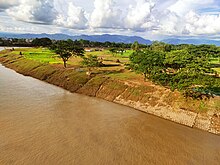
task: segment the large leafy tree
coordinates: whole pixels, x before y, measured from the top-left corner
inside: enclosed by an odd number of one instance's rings
[[[98,56],[94,55],[88,55],[86,58],[84,55],[83,59],[82,64],[88,67],[98,67],[103,66],[102,60],[101,62],[98,58]]]
[[[220,54],[220,52],[219,47],[214,46],[216,45],[200,45],[196,46],[192,45],[188,47],[188,51],[193,54],[196,54],[196,56],[214,57],[218,57]]]
[[[32,43],[33,46],[41,46],[46,47],[51,45],[52,43],[51,39],[47,38],[37,38],[33,40]]]
[[[168,67],[175,69],[177,71],[184,68],[189,70],[194,71],[200,74],[209,73],[213,73],[213,71],[210,64],[208,54],[204,54],[197,52],[192,52],[188,50],[184,49],[185,50],[179,50],[170,52],[166,54],[165,63],[167,66]]]
[[[172,49],[172,45],[164,43],[165,42],[153,41],[151,45],[150,44],[150,49],[153,50],[157,51],[170,52]]]
[[[170,81],[169,85],[174,89],[177,88],[181,90],[183,89],[186,90],[191,90],[196,88],[194,87],[201,88],[207,88],[213,85],[215,79],[211,76],[209,75],[213,73],[214,73],[209,62],[208,54],[203,54],[200,52],[194,52],[187,50],[178,50],[166,54],[166,57],[164,62],[167,68],[172,70],[173,72],[171,77],[170,75]]]
[[[109,49],[109,50],[112,54],[114,57],[117,52],[117,48],[112,47],[112,48]]]
[[[84,49],[81,47],[74,45],[74,43],[69,40],[67,41],[60,41],[55,44],[51,46],[51,49],[55,51],[55,53],[59,55],[62,59],[64,64],[65,69],[67,66],[67,62],[71,56],[83,56],[84,54]]]
[[[155,51],[149,50],[146,50],[142,51],[134,52],[130,57],[131,65],[130,63],[131,68],[133,68],[136,72],[143,73],[145,78],[156,79],[154,78],[158,76],[158,74],[163,74],[164,72],[165,67],[164,66],[164,60],[165,54],[162,52]]]
[[[136,41],[131,45],[131,49],[135,51],[139,51],[140,50],[140,46],[138,42]]]
[[[131,68],[140,73],[144,73],[145,77],[150,79],[153,81],[162,85],[169,86],[172,90],[177,89],[184,92],[184,94],[189,95],[193,97],[200,97],[204,94],[210,93],[210,89],[220,89],[220,83],[219,78],[215,77],[213,73],[215,73],[209,61],[210,54],[205,50],[201,50],[195,51],[195,47],[187,49],[173,51],[166,53],[159,51],[147,50],[139,51],[134,53],[130,56]]]

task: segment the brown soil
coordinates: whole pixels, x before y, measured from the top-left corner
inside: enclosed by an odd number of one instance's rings
[[[91,79],[81,88],[77,91],[77,93],[82,94],[83,94],[94,97],[98,94],[97,93],[102,86],[104,82],[108,79],[108,77],[102,76],[97,76]]]
[[[128,101],[134,103],[139,103],[147,108],[149,106],[157,109],[158,107],[175,109],[181,111],[189,111],[195,114],[200,113],[210,112],[214,112],[214,116],[212,118],[212,124],[210,129],[216,130],[220,130],[220,123],[219,110],[219,105],[220,97],[216,97],[213,99],[201,102],[201,101],[189,99],[185,99],[178,91],[173,92],[163,87],[155,85],[150,82],[144,82],[143,79],[129,80],[118,80],[108,77],[108,75],[95,75],[91,77],[86,75],[85,71],[77,71],[73,68],[64,69],[61,65],[54,65],[44,64],[34,61],[26,59],[21,56],[17,55],[6,55],[7,51],[5,54],[0,56],[0,62],[6,66],[24,75],[32,76],[33,77],[47,82],[61,87],[70,91],[74,92],[104,99],[113,102],[117,97],[121,100]]]
[[[118,96],[125,91],[128,86],[121,82],[116,80],[110,79],[106,81],[102,84],[102,85],[99,91],[98,91],[96,96],[99,98],[102,98],[109,101],[112,101]]]

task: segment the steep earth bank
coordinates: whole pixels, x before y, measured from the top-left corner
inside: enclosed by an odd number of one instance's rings
[[[125,105],[150,114],[155,115],[168,120],[191,127],[201,129],[216,134],[220,135],[220,97],[216,97],[209,100],[202,101],[189,99],[185,99],[178,91],[172,92],[168,89],[151,84],[147,85],[133,83],[125,80],[119,80],[112,78],[107,75],[95,75],[90,77],[86,75],[85,71],[73,69],[64,69],[48,64],[44,64],[31,60],[26,59],[19,55],[13,55],[6,51],[5,51],[0,54],[0,62],[5,66],[12,69],[21,74],[39,79],[58,86],[73,92],[104,99],[113,102]]]

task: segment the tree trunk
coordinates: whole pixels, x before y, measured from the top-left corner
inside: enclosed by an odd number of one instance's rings
[[[144,75],[144,81],[146,81],[147,77],[145,72]]]
[[[67,62],[64,58],[63,60],[64,64],[64,68],[68,67],[67,66]]]

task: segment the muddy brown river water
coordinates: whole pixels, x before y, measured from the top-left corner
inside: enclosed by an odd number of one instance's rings
[[[64,165],[69,164],[84,165],[112,165],[121,164],[135,165],[158,164],[178,164],[220,165],[220,136],[215,135],[205,132],[180,125],[143,113],[130,108],[105,101],[99,99],[71,93],[62,89],[35,79],[21,75],[0,65],[0,165],[14,164],[35,165]]]

